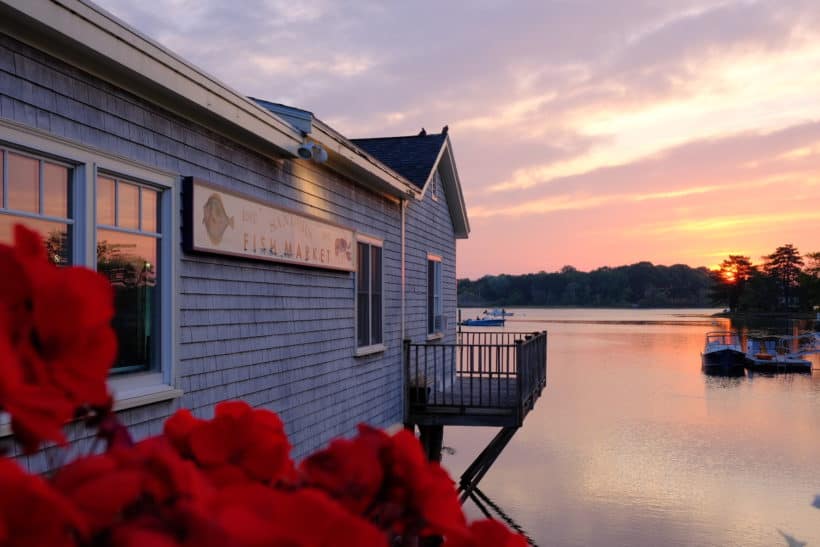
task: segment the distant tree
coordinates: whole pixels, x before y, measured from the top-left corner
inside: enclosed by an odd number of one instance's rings
[[[806,307],[820,306],[820,252],[815,252],[804,255],[805,266],[800,278],[801,295],[805,299]]]
[[[769,311],[777,309],[780,296],[780,290],[777,281],[763,272],[755,269],[752,274],[746,285],[746,289],[741,296],[738,305],[740,310],[752,310]]]
[[[792,298],[795,290],[799,285],[801,270],[804,265],[804,261],[797,249],[791,244],[787,244],[777,248],[773,253],[762,258],[766,259],[762,270],[777,283],[780,293],[782,306],[787,309],[793,306]]]
[[[740,255],[731,255],[722,262],[719,268],[712,273],[714,283],[712,297],[715,303],[728,305],[730,312],[737,312],[749,280],[755,271],[755,267],[752,265],[749,257]]]
[[[647,261],[631,265],[614,267],[603,267],[587,273],[570,266],[563,267],[560,271],[549,273],[542,271],[534,274],[485,276],[475,281],[458,280],[458,300],[460,306],[503,306],[522,305],[545,306],[649,306],[704,307],[708,305],[707,293],[711,283],[707,269],[702,268],[694,269],[684,265],[667,266],[655,266]]]

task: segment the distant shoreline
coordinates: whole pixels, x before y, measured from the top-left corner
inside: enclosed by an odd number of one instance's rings
[[[458,309],[508,309],[591,309],[630,310],[665,310],[682,309],[703,310],[705,311],[719,309],[717,306],[688,306],[684,305],[668,306],[609,306],[601,305],[597,306],[565,305],[560,306],[554,305],[509,305],[487,304],[476,305],[472,304],[467,304],[463,305],[459,304]]]
[[[712,315],[714,317],[734,319],[788,319],[809,320],[813,320],[817,317],[815,312],[737,312],[733,313],[727,312],[720,312]]]

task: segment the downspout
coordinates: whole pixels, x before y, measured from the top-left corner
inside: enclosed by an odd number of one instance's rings
[[[408,202],[403,197],[400,201],[401,215],[401,270],[400,274],[401,278],[401,339],[403,340],[407,337],[406,328],[406,319],[405,315],[406,311],[406,257],[406,209]]]
[[[402,381],[401,388],[402,418],[405,428],[409,427],[407,421],[409,416],[408,397],[408,390],[409,380],[408,376],[409,346],[406,337],[406,320],[405,316],[406,304],[406,271],[405,267],[406,253],[406,232],[405,228],[407,199],[401,198],[400,202],[401,218],[400,280],[401,286],[401,300],[400,304],[401,312],[401,369]],[[416,428],[412,427],[413,432]]]

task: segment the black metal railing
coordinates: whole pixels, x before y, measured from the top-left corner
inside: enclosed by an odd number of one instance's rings
[[[547,344],[547,333],[545,331],[527,337],[522,341],[517,343],[519,370],[518,378],[521,396],[520,401],[520,412],[522,416],[528,411],[532,409],[546,384]]]
[[[433,407],[441,411],[468,413],[471,408],[494,409],[517,412],[520,419],[530,409],[546,383],[547,333],[479,332],[460,332],[457,344],[416,343],[406,340],[404,344],[404,357],[407,391],[407,412],[420,412]]]

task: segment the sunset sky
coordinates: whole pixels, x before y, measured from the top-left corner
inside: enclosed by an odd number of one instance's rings
[[[538,1],[404,2],[314,0],[228,1],[221,0],[99,0],[101,6],[242,93],[308,109],[350,138],[435,132],[448,123],[471,222],[472,236],[458,246],[458,276],[475,278],[487,274],[553,271],[569,264],[583,270],[647,260],[660,264],[716,265],[730,253],[749,255],[754,263],[782,243],[792,243],[802,252],[820,251],[820,4],[815,0]]]

